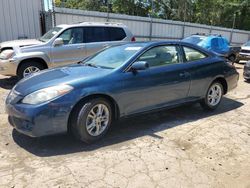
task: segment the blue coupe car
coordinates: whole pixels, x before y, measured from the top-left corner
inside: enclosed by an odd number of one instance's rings
[[[194,45],[177,41],[179,42],[141,42],[126,44],[108,48],[98,53],[78,64],[66,67],[57,68],[37,73],[20,81],[11,91],[6,100],[6,110],[9,116],[9,123],[18,131],[32,137],[37,137],[54,134],[63,133],[71,130],[77,138],[88,143],[98,140],[106,133],[114,120],[128,116],[171,107],[191,102],[199,102],[206,109],[213,110],[220,104],[222,96],[237,86],[238,78],[238,74],[234,66],[225,60],[206,50]]]

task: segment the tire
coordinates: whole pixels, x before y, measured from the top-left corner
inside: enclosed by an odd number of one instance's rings
[[[213,82],[209,87],[205,97],[200,103],[202,107],[206,110],[215,110],[219,105],[223,96],[224,90],[222,84],[220,82],[216,81],[217,82]],[[217,91],[212,89],[214,89],[217,88]]]
[[[21,79],[29,75],[28,72],[28,70],[31,74],[32,73],[38,72],[46,68],[42,63],[34,61],[27,61],[29,62],[25,62],[21,64],[17,71],[17,75],[19,79]]]
[[[234,63],[236,60],[236,56],[235,55],[231,55],[228,57],[228,61],[229,60]]]
[[[92,99],[84,102],[76,106],[76,107],[72,113],[73,115],[71,119],[71,131],[76,138],[86,143],[92,143],[102,138],[107,132],[110,126],[111,126],[113,114],[112,113],[112,109],[110,103],[106,100],[102,98],[95,98],[97,99]],[[101,106],[103,107],[102,114],[103,116],[98,115],[98,111],[100,105]],[[106,116],[107,121],[101,121],[101,117],[103,117]],[[97,133],[99,129],[99,133],[97,135]],[[95,125],[93,126],[90,125]]]

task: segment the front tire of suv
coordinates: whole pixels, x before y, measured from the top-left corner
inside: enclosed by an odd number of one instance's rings
[[[46,68],[42,63],[34,61],[30,61],[28,62],[22,63],[18,69],[17,72],[18,79],[21,79],[33,73],[38,72]]]

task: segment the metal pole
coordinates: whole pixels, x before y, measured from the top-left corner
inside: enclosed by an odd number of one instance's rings
[[[209,32],[210,35],[212,32],[212,20],[211,22]]]
[[[55,8],[55,4],[54,0],[50,0],[52,1],[52,11],[53,23],[53,27],[57,26],[56,25],[56,19]]]
[[[153,21],[151,15],[150,17],[150,28],[149,39],[151,42],[152,38],[152,31]]]
[[[182,31],[182,38],[186,37],[185,36],[185,29],[186,15],[186,9],[187,11],[186,2],[185,0],[184,11],[184,18],[183,22],[184,20]]]
[[[233,22],[232,29],[230,35],[230,44],[232,41],[233,35],[233,31],[235,26],[236,14],[236,13],[235,11],[233,18]]]
[[[107,16],[106,20],[108,23],[109,19],[109,1],[107,0]]]
[[[150,31],[149,35],[150,34],[149,39],[151,42],[152,38],[152,32],[153,22],[152,18],[154,9],[154,4],[153,0],[151,0],[151,14],[149,14],[150,22]]]

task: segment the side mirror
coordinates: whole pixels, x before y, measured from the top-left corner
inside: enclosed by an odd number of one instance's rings
[[[135,62],[132,64],[131,69],[132,71],[145,70],[149,68],[149,64],[145,61],[138,61],[136,62]]]
[[[53,43],[53,46],[57,47],[55,46],[60,46],[64,44],[63,39],[61,38],[56,38]]]

